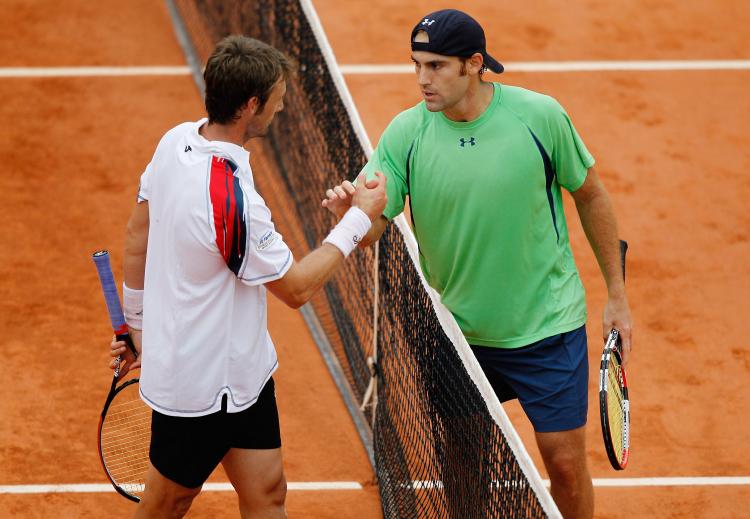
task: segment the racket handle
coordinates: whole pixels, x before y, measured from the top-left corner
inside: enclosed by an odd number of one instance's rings
[[[96,266],[105,301],[108,311],[112,327],[118,341],[124,341],[137,358],[137,352],[132,342],[124,316],[110,263],[108,251],[101,250],[93,253],[92,258]]]
[[[625,281],[626,259],[626,255],[628,248],[628,243],[624,240],[619,240],[620,251],[621,265],[622,272],[623,276],[623,282]],[[610,333],[615,335],[615,343],[619,348],[621,345],[621,338],[619,334],[619,330],[613,328]]]

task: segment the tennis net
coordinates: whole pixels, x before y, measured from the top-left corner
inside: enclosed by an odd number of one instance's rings
[[[451,314],[439,303],[439,297],[425,282],[419,271],[415,238],[402,215],[387,228],[377,247],[356,251],[311,304],[345,378],[350,392],[363,406],[365,419],[371,425],[372,451],[385,518],[512,518],[560,517],[538,473],[473,356]],[[318,246],[334,223],[333,216],[319,206],[325,189],[357,175],[372,149],[310,0],[167,0],[197,83],[201,83],[200,70],[217,41],[229,34],[247,34],[279,48],[297,62],[298,74],[288,83],[284,111],[277,115],[267,141],[252,145],[256,184],[272,210],[275,222],[298,257]]]

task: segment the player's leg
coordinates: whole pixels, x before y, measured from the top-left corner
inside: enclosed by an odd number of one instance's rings
[[[573,430],[554,432],[536,432],[537,443],[550,479],[552,496],[565,519],[590,519],[593,515],[594,496],[592,482],[587,463],[585,444],[585,426]]]
[[[136,510],[134,517],[138,519],[163,518],[174,519],[182,518],[189,509],[193,500],[201,490],[200,486],[196,488],[187,488],[168,479],[162,475],[150,463],[146,478],[145,492]]]
[[[475,355],[486,373],[491,373],[503,379],[518,396],[519,401],[534,427],[539,447],[551,479],[553,497],[566,518],[591,518],[593,509],[593,492],[585,454],[585,426],[587,418],[588,396],[588,363],[585,327],[544,339],[525,347],[505,350],[498,348],[474,347]]]
[[[146,479],[144,496],[134,516],[138,518],[180,518],[184,516],[206,480],[228,451],[229,447],[223,437],[223,431],[221,427],[221,412],[201,417],[176,417],[153,412],[151,425],[150,464]]]
[[[275,387],[273,379],[269,379],[253,405],[244,411],[227,415],[225,426],[231,435],[229,440],[231,448],[222,461],[227,474],[238,494],[242,518],[286,518],[284,505],[286,494],[286,482],[283,471],[279,422],[275,396]]]
[[[284,504],[286,495],[286,481],[283,470],[281,449],[242,449],[232,448],[227,454],[222,462],[227,475],[238,494],[241,517],[245,519],[249,518],[268,519],[281,519],[286,517]]]

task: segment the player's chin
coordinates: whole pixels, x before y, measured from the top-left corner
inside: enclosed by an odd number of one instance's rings
[[[444,108],[444,103],[438,102],[437,100],[433,100],[425,99],[425,107],[431,112],[439,112],[443,110]]]

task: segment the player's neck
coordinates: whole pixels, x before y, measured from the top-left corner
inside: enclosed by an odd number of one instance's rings
[[[494,87],[493,83],[480,80],[476,84],[471,86],[467,91],[465,96],[457,104],[450,108],[443,111],[444,115],[450,120],[458,122],[467,122],[472,121],[480,117],[490,104],[494,95]]]
[[[199,134],[209,141],[217,141],[228,142],[241,147],[245,144],[245,135],[241,125],[237,124],[224,125],[216,123],[205,123],[199,130]]]

